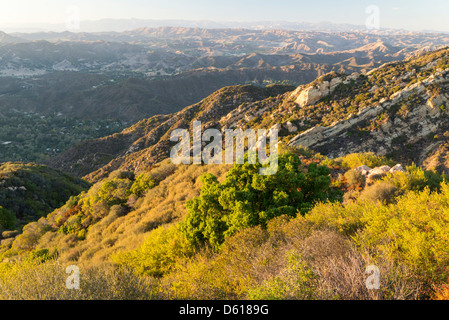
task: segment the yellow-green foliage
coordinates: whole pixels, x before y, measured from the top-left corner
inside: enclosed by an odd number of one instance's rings
[[[156,186],[156,182],[153,177],[153,176],[150,172],[146,172],[139,175],[134,182],[129,191],[130,191],[131,194],[134,194],[138,196],[142,196],[146,191],[155,187]]]
[[[353,169],[363,165],[365,165],[371,168],[378,167],[378,166],[387,165],[392,166],[396,164],[392,161],[384,157],[379,156],[371,152],[367,153],[356,153],[350,154],[340,158],[335,159],[336,162],[349,169]]]
[[[169,272],[178,260],[189,257],[194,254],[194,246],[189,242],[184,233],[180,232],[177,224],[169,227],[161,227],[152,231],[147,239],[139,249],[130,252],[118,253],[112,256],[112,261],[119,265],[129,267],[136,271],[139,274],[155,276],[161,276]]]
[[[365,201],[378,202],[376,201],[386,204],[394,202],[396,194],[398,190],[393,184],[389,182],[381,181],[367,187],[360,193],[359,200]]]
[[[354,241],[361,247],[374,251],[378,251],[379,256],[385,255],[392,258],[398,263],[404,263],[419,269],[425,275],[427,280],[443,280],[447,278],[449,270],[449,185],[443,182],[440,193],[427,190],[420,192],[410,192],[403,196],[398,198],[396,204],[388,205],[375,205],[364,203],[353,202],[346,205],[336,204],[319,205],[313,209],[307,220],[312,222],[316,226],[326,226],[334,228],[345,234],[353,236]]]
[[[195,254],[192,248],[176,244],[177,238],[181,236],[176,224],[168,229],[160,229],[152,232],[143,246],[136,250],[116,256],[116,263],[130,267],[138,273],[161,276],[160,291],[164,298],[177,299],[406,299],[429,297],[426,293],[431,286],[444,280],[448,275],[449,255],[448,243],[449,225],[449,186],[444,183],[439,186],[442,177],[430,175],[422,170],[408,168],[408,172],[397,177],[389,176],[387,181],[379,181],[373,186],[382,187],[385,183],[393,190],[400,190],[406,194],[389,206],[383,201],[375,203],[358,200],[347,204],[335,203],[318,204],[306,215],[293,218],[282,215],[268,222],[266,229],[260,226],[243,228],[226,239],[218,252],[204,248]],[[381,290],[374,292],[366,289],[364,271],[368,264],[378,264],[383,276]],[[422,190],[424,185],[434,185],[436,191]]]
[[[242,227],[226,237],[219,250],[213,250],[207,246],[193,247],[180,229],[180,224],[187,216],[186,201],[200,195],[202,184],[200,177],[207,173],[216,176],[216,184],[223,184],[230,166],[175,166],[167,160],[136,178],[125,172],[116,172],[107,179],[93,186],[89,191],[71,199],[68,203],[45,218],[26,226],[23,233],[14,240],[11,247],[2,241],[1,261],[14,261],[0,263],[0,299],[126,299],[155,298],[180,299],[419,299],[432,297],[432,287],[437,293],[436,298],[444,297],[449,268],[449,185],[443,182],[441,176],[411,166],[407,172],[390,175],[376,184],[389,183],[403,194],[390,204],[366,202],[359,199],[345,203],[317,203],[307,214],[295,217],[280,214],[260,225]],[[82,283],[82,291],[68,292],[64,287],[66,276],[64,267],[69,264],[80,265]],[[371,264],[377,265],[381,272],[381,289],[376,291],[366,289],[365,267]],[[23,258],[25,253],[34,249],[31,260]],[[138,191],[140,185],[152,186],[142,192]],[[114,267],[108,266],[106,262],[114,262]]]
[[[315,290],[318,285],[319,277],[302,258],[300,254],[296,251],[288,252],[287,259],[288,263],[286,268],[281,275],[269,278],[260,286],[250,290],[248,294],[249,299],[256,300],[271,300],[300,299],[302,300],[313,299],[315,294]]]
[[[135,276],[132,272],[125,269],[118,269],[108,265],[98,265],[94,267],[88,267],[80,266],[80,289],[70,290],[66,288],[66,281],[70,274],[65,273],[67,266],[51,260],[44,262],[28,257],[24,260],[19,262],[4,263],[0,263],[0,300],[137,300],[144,299],[146,300],[155,298],[155,282],[150,279]]]
[[[406,167],[406,172],[402,172],[388,173],[382,180],[387,181],[395,186],[396,188],[404,193],[407,191],[421,191],[428,187],[432,190],[438,190],[441,184],[446,178],[445,174],[440,174],[433,171],[424,170],[414,164]]]
[[[375,259],[369,255],[363,256],[347,238],[336,232],[320,226],[321,230],[313,230],[310,222],[306,218],[297,218],[289,221],[285,216],[272,220],[267,230],[257,227],[243,230],[226,240],[220,253],[200,252],[191,260],[178,265],[175,270],[161,279],[160,292],[163,298],[168,299],[343,299],[413,299],[420,297],[421,283],[415,279],[408,268],[394,265],[393,261],[379,258],[376,262],[381,271],[381,290],[373,291],[366,288],[365,268]]]

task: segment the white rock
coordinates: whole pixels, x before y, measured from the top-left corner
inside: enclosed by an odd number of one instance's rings
[[[363,166],[360,166],[354,169],[354,170],[361,171],[369,171],[373,169],[365,165],[361,165]]]
[[[355,170],[359,171],[364,175],[368,175],[372,169],[369,167],[365,165],[361,165],[363,166],[360,166],[354,169]]]
[[[308,106],[309,105],[313,104],[323,97],[323,93],[317,88],[313,87],[309,87],[304,90],[303,90],[295,101],[300,107]]]
[[[289,121],[286,123],[286,127],[289,132],[289,133],[293,133],[298,131],[298,128],[295,126]]]
[[[402,166],[401,164],[397,164],[391,168],[390,171],[391,173],[400,172],[406,172],[406,171]]]
[[[390,168],[392,167],[385,165],[384,166],[378,167],[378,169],[383,171],[384,172],[388,172],[392,169]]]

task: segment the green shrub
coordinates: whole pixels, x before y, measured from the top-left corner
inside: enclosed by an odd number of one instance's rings
[[[201,195],[187,202],[188,215],[182,224],[182,228],[191,242],[197,246],[209,244],[217,251],[226,238],[242,229],[259,225],[265,226],[270,219],[282,215],[295,216],[299,213],[304,214],[318,201],[326,201],[330,196],[330,172],[328,168],[314,163],[310,164],[304,174],[301,168],[301,160],[296,156],[286,153],[279,157],[279,168],[275,174],[264,176],[259,174],[260,163],[253,165],[247,163],[242,165],[236,164],[228,173],[224,181],[220,184],[215,176],[208,174],[202,177],[203,186],[201,190]]]
[[[142,196],[146,191],[153,188],[157,185],[155,180],[154,180],[152,175],[148,172],[147,173],[143,173],[138,176],[131,187],[129,192],[138,196]]]
[[[424,170],[414,164],[406,167],[406,172],[396,172],[393,174],[387,174],[384,180],[389,182],[395,186],[403,193],[410,191],[422,191],[426,188],[430,188],[432,191],[440,189],[440,185],[445,179],[445,175],[432,171]]]
[[[10,230],[16,227],[16,218],[15,214],[8,210],[7,210],[0,206],[0,229]]]
[[[109,206],[125,204],[128,198],[128,191],[130,187],[132,182],[128,179],[124,179],[114,178],[103,183],[98,191],[97,196],[100,200],[104,200],[107,204]]]

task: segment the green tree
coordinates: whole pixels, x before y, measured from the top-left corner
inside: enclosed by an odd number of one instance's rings
[[[0,206],[0,226],[4,229],[9,230],[13,229],[16,225],[16,218],[15,214],[8,210]]]
[[[299,158],[289,153],[279,156],[279,168],[275,174],[264,176],[259,174],[260,163],[236,165],[231,169],[222,183],[218,182],[217,177],[207,174],[202,177],[203,185],[200,196],[187,202],[188,215],[182,225],[182,229],[196,246],[206,243],[210,244],[215,250],[219,249],[225,238],[232,235],[241,229],[260,225],[264,228],[269,220],[280,215],[296,216],[297,213],[304,214],[311,209],[314,203],[328,199],[331,193],[329,171],[327,167],[311,163],[307,169],[302,166]]]

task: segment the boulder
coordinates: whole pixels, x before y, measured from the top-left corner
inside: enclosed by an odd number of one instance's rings
[[[367,178],[367,183],[368,185],[372,184],[375,180],[377,180],[381,179],[387,175],[391,168],[388,166],[383,166],[379,167],[376,167],[374,168],[368,173]]]
[[[372,169],[369,167],[365,165],[361,165],[363,166],[360,166],[354,169],[355,170],[359,171],[364,175],[370,174],[369,173]]]
[[[287,129],[290,132],[288,133],[293,133],[298,131],[298,128],[295,126],[289,121],[288,121],[285,125]]]
[[[391,169],[391,167],[386,165],[383,166],[374,168],[377,169],[378,169],[386,173],[387,171],[388,173]]]
[[[401,172],[406,172],[406,171],[402,166],[401,164],[397,164],[390,169],[390,173]]]
[[[301,107],[307,106],[313,104],[323,97],[323,92],[318,88],[311,86],[302,91],[301,92],[295,102]]]

